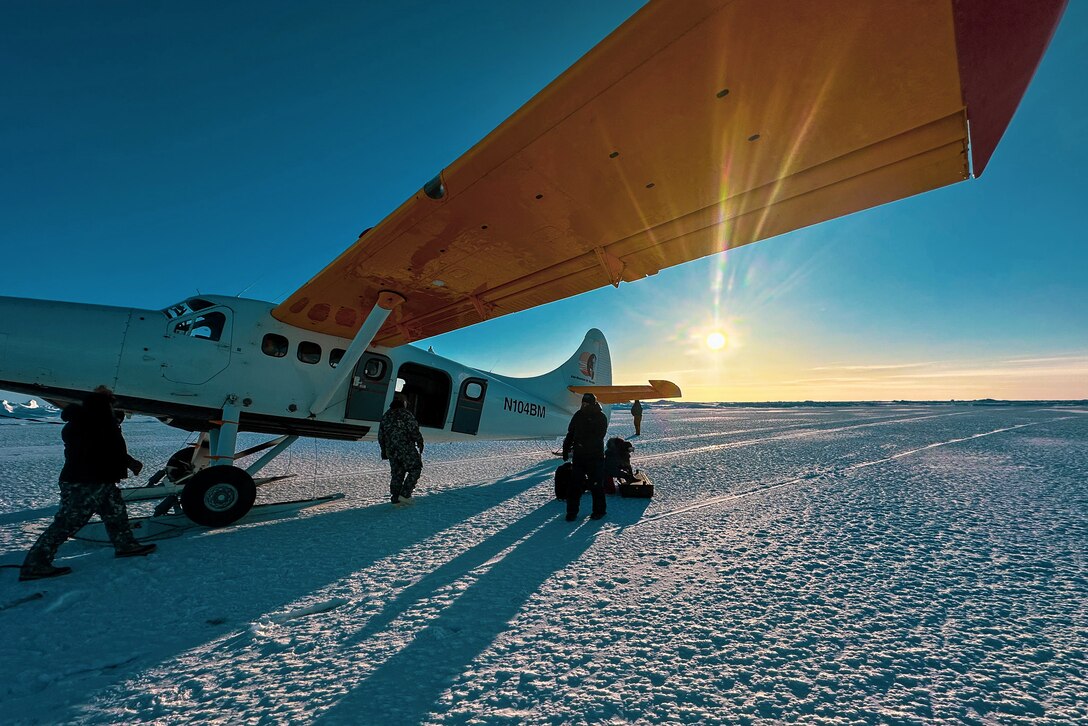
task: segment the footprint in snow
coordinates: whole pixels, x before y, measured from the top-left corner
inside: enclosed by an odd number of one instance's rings
[[[75,603],[83,599],[86,593],[81,590],[75,590],[63,593],[53,602],[46,606],[45,611],[50,613],[62,611],[68,608]]]
[[[264,622],[280,624],[296,619],[313,615],[325,613],[343,606],[350,601],[345,598],[333,598],[333,599],[305,607],[293,609],[285,613],[272,614],[260,619]]]

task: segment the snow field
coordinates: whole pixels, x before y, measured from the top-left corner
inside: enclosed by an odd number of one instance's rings
[[[0,620],[8,637],[0,645],[0,712],[13,722],[446,723],[724,723],[799,720],[811,723],[1074,722],[1088,718],[1088,573],[1084,561],[1088,532],[1088,416],[1069,410],[904,405],[839,409],[649,409],[634,463],[652,474],[659,495],[650,501],[610,498],[606,520],[566,523],[551,496],[552,441],[428,446],[418,504],[398,509],[384,503],[387,469],[368,445],[321,442],[300,445],[284,466],[300,475],[261,494],[273,500],[344,490],[348,498],[292,517],[184,534],[144,561],[114,561],[107,549],[69,542],[59,557],[76,572],[53,582],[17,583],[10,569],[0,577]],[[0,512],[4,562],[16,562],[47,520],[60,461],[59,426],[27,425],[0,429],[0,457],[9,478]],[[132,421],[125,427],[133,453],[151,466],[179,448],[183,433]],[[630,435],[630,417],[617,410],[611,433]]]

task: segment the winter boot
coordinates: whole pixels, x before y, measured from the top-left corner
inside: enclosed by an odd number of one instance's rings
[[[65,575],[73,570],[69,567],[57,567],[50,564],[39,564],[35,565],[23,565],[20,569],[19,581],[28,581],[54,577]]]
[[[141,556],[149,554],[157,549],[157,545],[153,543],[134,543],[121,549],[115,550],[115,557],[119,558]]]

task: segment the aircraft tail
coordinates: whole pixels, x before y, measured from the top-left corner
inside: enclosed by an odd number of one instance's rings
[[[603,333],[597,329],[591,329],[573,354],[561,365],[553,371],[531,378],[509,379],[519,388],[572,413],[579,408],[582,393],[570,391],[571,387],[582,387],[611,386],[612,368],[608,344]]]
[[[537,377],[508,380],[519,388],[570,413],[578,410],[583,393],[593,393],[608,412],[608,405],[642,399],[677,398],[683,396],[680,388],[674,383],[664,380],[651,380],[648,385],[612,385],[612,364],[608,345],[603,333],[596,329],[591,329],[573,354],[555,370]]]

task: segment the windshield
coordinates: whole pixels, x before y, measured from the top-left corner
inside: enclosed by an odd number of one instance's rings
[[[168,307],[162,311],[168,319],[172,319],[186,315],[213,306],[213,303],[203,299],[194,297]]]

